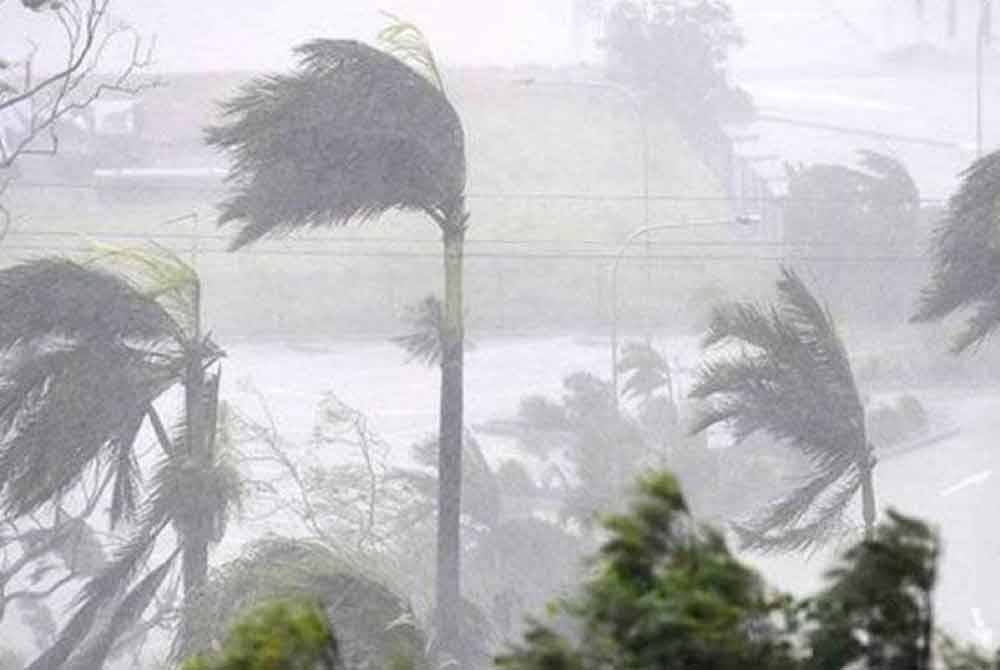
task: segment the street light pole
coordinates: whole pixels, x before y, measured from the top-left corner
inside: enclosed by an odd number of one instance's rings
[[[631,232],[617,251],[611,267],[611,297],[612,317],[611,340],[611,380],[615,403],[617,407],[619,396],[618,343],[619,338],[618,315],[618,271],[620,263],[632,243],[639,238],[650,233],[665,230],[676,230],[720,226],[741,225],[751,225],[756,222],[754,217],[746,216],[741,216],[732,219],[695,221],[689,222],[648,225],[639,228]]]

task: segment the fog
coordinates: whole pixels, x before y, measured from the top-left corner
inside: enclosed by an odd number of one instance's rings
[[[607,533],[599,519],[628,509],[642,474],[665,469],[676,474],[695,518],[721,530],[733,552],[775,588],[801,599],[820,591],[838,557],[897,511],[927,521],[941,537],[933,625],[992,654],[1000,626],[997,531],[1000,413],[1000,254],[996,246],[1000,88],[996,9],[989,0],[627,0],[319,2],[0,0],[0,668],[178,667],[190,654],[216,649],[241,610],[277,596],[317,596],[344,644],[346,665],[384,666],[401,625],[429,660],[485,668],[558,599],[586,583]]]

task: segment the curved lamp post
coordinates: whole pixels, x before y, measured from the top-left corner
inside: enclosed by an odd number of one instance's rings
[[[619,384],[618,353],[618,270],[620,263],[631,244],[639,238],[650,233],[663,230],[672,230],[735,225],[752,225],[758,222],[758,217],[750,216],[740,216],[736,218],[650,225],[641,227],[631,232],[619,248],[615,256],[611,269],[611,295],[612,317],[611,344],[611,375],[612,389],[616,406],[619,400],[618,395]]]

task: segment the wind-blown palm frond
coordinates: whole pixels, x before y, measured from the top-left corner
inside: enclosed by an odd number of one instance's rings
[[[134,508],[134,472],[122,450],[130,450],[149,404],[175,382],[182,369],[177,355],[179,331],[170,314],[153,297],[143,294],[134,284],[95,265],[54,258],[25,263],[0,271],[0,307],[6,312],[0,330],[0,434],[0,483],[5,511],[17,516],[31,511],[76,483],[88,465],[105,455],[118,471],[111,514],[115,522],[130,515]]]
[[[115,642],[138,622],[151,605],[157,593],[169,574],[181,552],[181,548],[177,548],[168,558],[147,574],[117,603],[107,622],[85,645],[82,650],[72,656],[67,667],[71,670],[87,670],[104,667]]]
[[[1000,195],[1000,150],[979,159],[963,174],[960,188],[949,200],[947,215],[935,231],[932,240],[934,267],[929,284],[924,290],[913,320],[919,322],[935,321],[967,308],[975,309],[965,329],[953,343],[953,351],[959,353],[983,342],[1000,324],[1000,227],[998,223]]]
[[[441,362],[444,321],[443,307],[439,299],[432,295],[426,297],[415,307],[411,309],[408,319],[413,329],[411,333],[393,338],[392,341],[402,347],[409,355],[411,361],[418,361],[430,367],[437,365]]]
[[[71,656],[89,636],[100,614],[121,595],[126,587],[141,570],[153,547],[159,534],[166,526],[166,520],[158,517],[153,510],[149,510],[139,530],[133,534],[129,541],[117,550],[112,559],[99,574],[88,580],[76,598],[77,611],[59,633],[54,643],[29,665],[27,670],[50,670],[63,667]]]
[[[169,315],[154,298],[141,295],[135,287],[121,277],[95,266],[61,258],[45,258],[0,270],[0,310],[5,315],[0,324],[0,349],[8,349],[16,345],[45,338],[88,339],[104,341],[158,341],[172,334],[172,323]]]
[[[112,458],[123,449],[131,449],[149,404],[177,380],[178,370],[171,361],[163,361],[113,342],[109,344],[97,341],[74,346],[70,344],[40,352],[20,351],[0,373],[0,432],[5,436],[0,442],[0,484],[3,488],[3,506],[8,513],[17,516],[30,512],[78,482],[88,466],[104,455]],[[115,511],[116,520],[129,515],[129,498],[118,496]]]
[[[105,245],[94,245],[98,253],[94,261],[110,262],[119,276],[127,277],[147,298],[153,300],[167,312],[175,323],[183,327],[185,336],[192,337],[196,335],[200,295],[200,279],[195,270],[174,252],[161,246],[146,248],[130,248]]]
[[[223,123],[207,130],[207,142],[228,152],[232,159],[231,180],[237,193],[221,207],[220,224],[238,221],[245,223],[231,245],[236,249],[268,235],[306,227],[344,224],[351,220],[369,220],[395,208],[426,212],[441,224],[461,203],[465,182],[464,136],[460,120],[450,103],[436,85],[392,55],[354,41],[314,40],[297,48],[301,66],[295,73],[255,79],[223,107]]]
[[[444,94],[445,89],[444,82],[432,51],[423,33],[414,23],[406,21],[390,13],[380,12],[389,19],[390,23],[379,33],[378,38],[379,43],[385,51],[422,73]]]
[[[696,433],[718,424],[727,424],[737,443],[760,431],[804,454],[814,472],[809,483],[791,492],[750,524],[758,535],[775,547],[794,545],[797,549],[822,540],[829,523],[811,524],[817,534],[804,538],[795,530],[808,511],[819,512],[827,519],[841,513],[858,486],[859,466],[869,467],[871,450],[867,439],[864,413],[847,354],[831,317],[794,272],[784,267],[778,285],[779,302],[770,308],[752,304],[728,304],[715,309],[705,343],[707,348],[729,349],[704,364],[690,395],[706,400],[691,428]]]
[[[643,397],[648,397],[665,386],[672,396],[672,381],[669,363],[658,351],[649,344],[644,342],[635,341],[624,344],[621,358],[619,362],[619,369],[625,377],[622,393],[626,398]]]

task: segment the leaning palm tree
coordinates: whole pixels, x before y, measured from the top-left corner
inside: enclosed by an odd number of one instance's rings
[[[436,603],[438,633],[449,650],[457,638],[460,559],[461,449],[463,429],[463,369],[462,254],[468,214],[465,205],[466,170],[463,129],[458,115],[446,95],[440,73],[422,35],[414,26],[395,20],[381,35],[384,51],[354,41],[317,39],[296,48],[301,63],[294,73],[255,79],[223,106],[223,123],[208,130],[207,143],[228,152],[233,160],[230,178],[236,193],[222,205],[221,223],[242,223],[231,248],[239,249],[264,237],[300,229],[369,221],[393,209],[421,212],[437,225],[443,236],[445,285],[441,352],[440,435]]]
[[[914,321],[923,322],[938,321],[954,313],[969,309],[975,310],[953,344],[953,352],[961,353],[984,342],[1000,324],[1000,227],[998,221],[1000,190],[1000,151],[988,155],[977,161],[963,174],[960,188],[949,200],[947,214],[931,239],[935,267],[929,284],[923,291]]]
[[[31,514],[59,500],[97,467],[110,481],[110,526],[129,522],[133,530],[108,564],[85,584],[78,598],[78,608],[55,642],[30,668],[100,667],[119,639],[141,618],[179,563],[184,595],[191,598],[205,581],[209,545],[218,539],[236,486],[234,471],[222,460],[217,439],[219,373],[214,368],[223,352],[201,331],[198,276],[176,256],[139,251],[113,250],[85,263],[51,257],[0,270],[0,307],[5,313],[0,335],[0,503],[10,518]],[[137,452],[141,428],[148,423],[162,449],[162,459],[154,475],[150,493],[143,500]],[[175,386],[184,390],[183,411],[171,435],[154,404]],[[142,574],[158,540],[169,527],[178,537],[173,549],[152,569]],[[110,260],[118,271],[106,269]]]
[[[705,401],[691,431],[696,434],[718,424],[727,425],[737,443],[761,431],[806,457],[810,472],[804,482],[743,525],[735,525],[747,546],[767,550],[801,550],[817,545],[843,528],[845,512],[860,488],[862,496],[863,520],[868,534],[874,528],[876,513],[873,478],[874,454],[866,433],[865,414],[845,348],[831,316],[794,272],[784,267],[778,285],[778,302],[770,307],[749,303],[731,303],[715,308],[704,345],[718,353],[703,365],[690,395]]]

